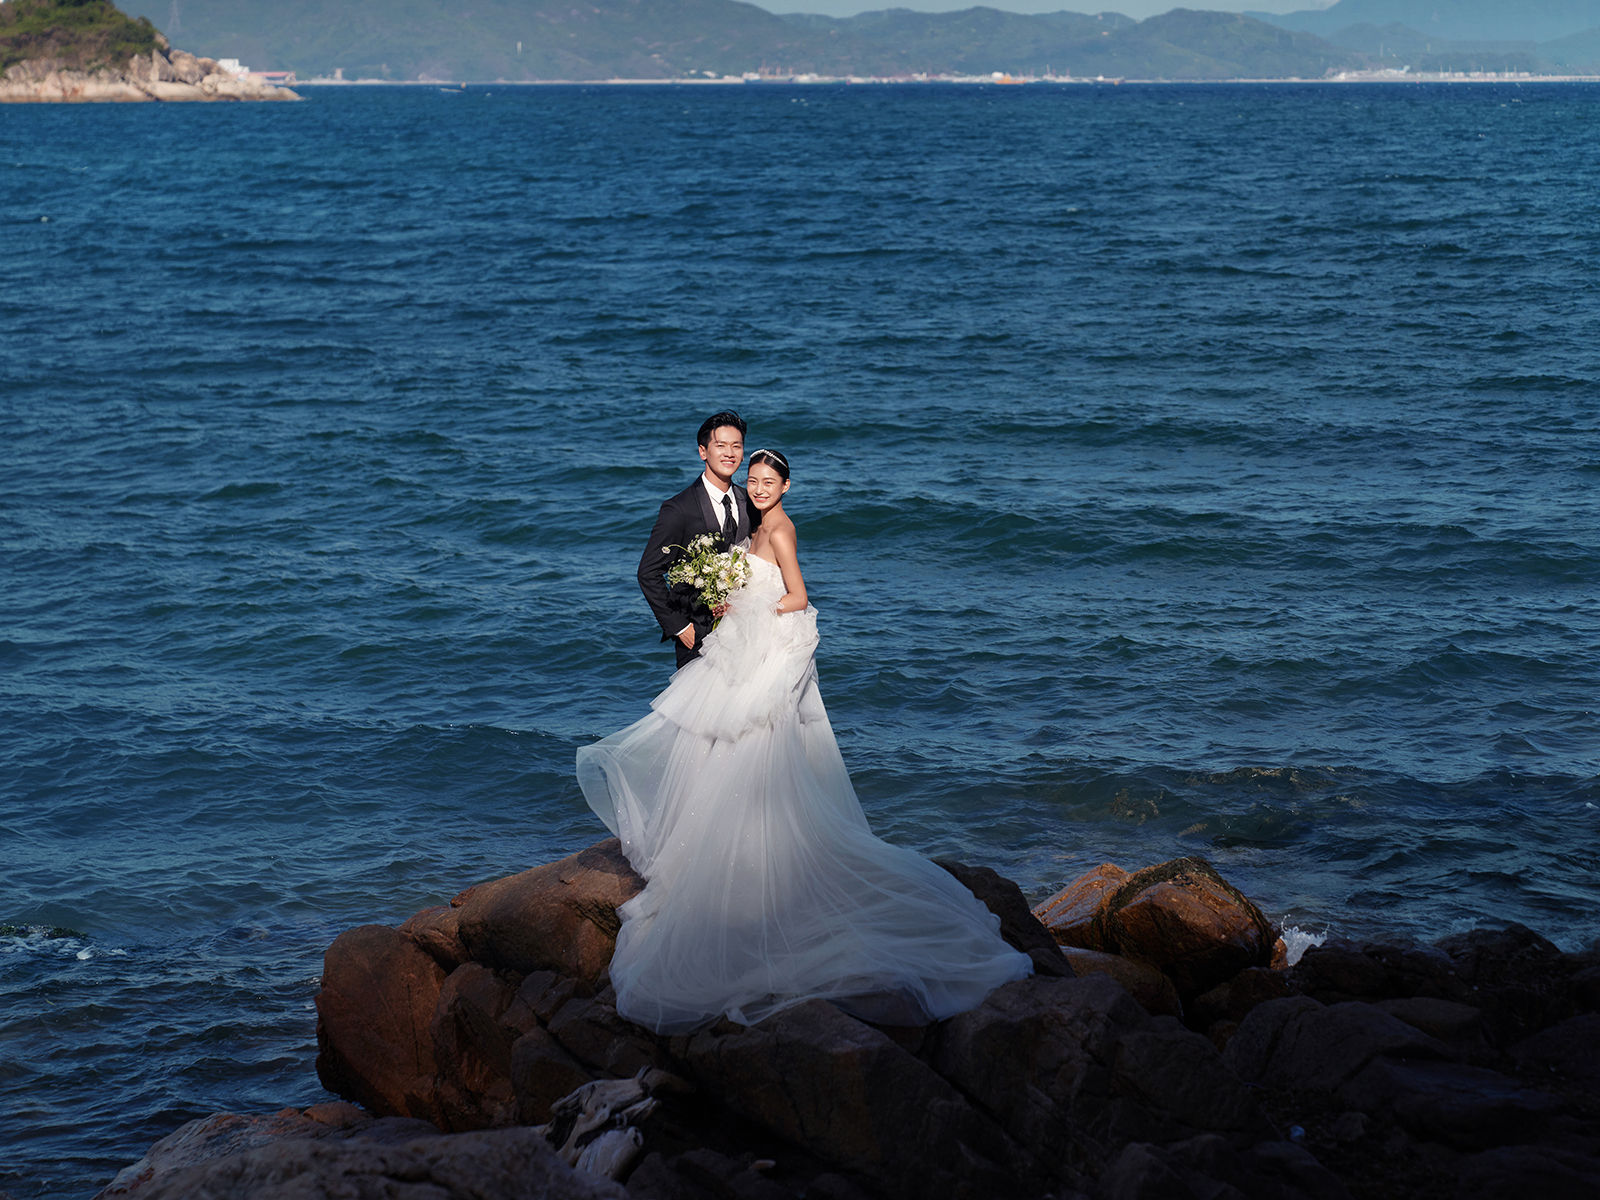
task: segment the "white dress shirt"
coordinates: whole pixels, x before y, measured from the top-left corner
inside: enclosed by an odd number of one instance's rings
[[[733,501],[733,514],[736,525],[739,519],[738,498],[733,495],[731,486],[726,492],[718,490],[709,472],[702,472],[701,481],[706,491],[710,497],[720,530],[725,515],[722,501],[725,495]]]
[[[720,531],[725,516],[725,512],[722,502],[725,496],[733,500],[733,515],[736,526],[739,520],[738,499],[733,495],[731,486],[726,492],[719,490],[716,486],[709,471],[703,471],[701,477],[701,482],[710,498]],[[681,638],[683,631],[691,627],[692,622],[678,631],[677,636]]]

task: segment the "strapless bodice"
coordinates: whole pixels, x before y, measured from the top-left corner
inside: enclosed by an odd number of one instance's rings
[[[756,555],[752,553],[747,555],[752,567],[752,583],[759,581],[768,582],[774,579],[782,582],[782,571],[778,565]]]

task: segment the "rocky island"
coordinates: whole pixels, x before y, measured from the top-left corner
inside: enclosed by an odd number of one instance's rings
[[[172,49],[164,36],[145,18],[131,19],[108,0],[10,0],[0,5],[0,103],[299,100],[294,91],[225,71],[217,61]]]
[[[1282,940],[1259,908],[1197,857],[1128,872],[1106,863],[1031,910],[1017,886],[991,870],[941,862],[1000,918],[1003,936],[1035,961],[1034,976],[997,989],[975,1010],[927,1027],[874,1026],[816,999],[747,1027],[725,1020],[692,1035],[662,1038],[619,1017],[607,976],[622,904],[644,886],[611,839],[555,863],[479,885],[395,928],[373,924],[342,933],[328,950],[317,1003],[318,1077],[341,1100],[269,1115],[218,1114],[186,1124],[117,1176],[98,1199],[372,1197],[451,1199],[757,1200],[1054,1197],[1058,1200],[1344,1200],[1369,1197],[1588,1198],[1600,1190],[1600,947],[1571,955],[1522,926],[1453,935],[1433,945],[1323,943],[1289,964]]]

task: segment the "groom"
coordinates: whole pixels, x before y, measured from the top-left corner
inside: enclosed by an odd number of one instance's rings
[[[746,422],[732,411],[722,411],[705,420],[698,433],[698,453],[706,468],[687,489],[664,502],[639,564],[637,576],[642,591],[662,629],[662,641],[674,641],[678,668],[700,655],[700,644],[712,627],[712,614],[698,602],[697,589],[687,584],[668,585],[664,574],[686,555],[684,549],[693,537],[708,532],[720,534],[728,547],[751,534],[757,516],[744,489],[731,481],[743,460]]]

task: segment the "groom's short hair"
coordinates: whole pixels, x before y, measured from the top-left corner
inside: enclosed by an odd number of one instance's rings
[[[707,419],[701,426],[698,433],[698,444],[702,447],[706,447],[714,430],[726,426],[736,427],[743,438],[747,433],[747,423],[734,411],[721,411]]]

